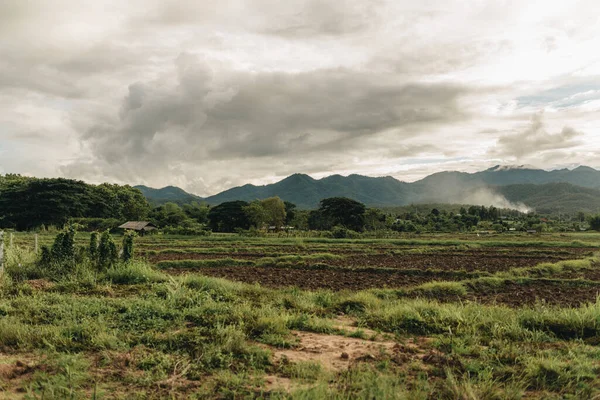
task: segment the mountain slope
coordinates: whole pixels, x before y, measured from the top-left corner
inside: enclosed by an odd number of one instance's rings
[[[352,198],[372,207],[400,206],[415,203],[444,203],[493,205],[501,207],[511,206],[509,202],[522,203],[541,212],[557,211],[572,212],[578,211],[597,212],[600,199],[600,171],[587,167],[581,167],[571,170],[566,169],[547,171],[527,167],[498,166],[475,173],[468,173],[452,171],[436,173],[414,183],[406,183],[391,177],[370,177],[358,175],[343,176],[335,175],[320,179],[316,179],[304,174],[295,174],[273,184],[258,186],[249,184],[233,188],[203,199],[175,187],[153,189],[142,186],[137,186],[153,205],[171,201],[181,204],[193,201],[205,201],[213,206],[227,201],[242,200],[249,201],[275,196],[294,203],[301,208],[316,208],[321,199],[336,196]]]
[[[204,201],[201,197],[188,193],[182,189],[174,186],[169,186],[159,189],[152,188],[142,185],[138,185],[133,187],[139,189],[151,205],[159,205],[167,202],[171,202],[179,204],[186,204],[195,201]]]
[[[594,169],[589,167],[581,166],[572,170],[567,169],[563,169],[547,171],[530,167],[516,166],[502,166],[498,165],[483,171],[472,173],[458,172],[454,171],[450,172],[442,172],[430,175],[414,183],[416,184],[433,185],[443,184],[452,181],[471,186],[484,184],[502,186],[516,184],[542,184],[549,183],[564,182],[579,186],[600,189],[600,171]]]
[[[581,211],[588,213],[597,213],[600,208],[600,190],[582,187],[562,182],[557,183],[549,183],[541,185],[528,184],[524,184],[501,186],[495,188],[498,193],[502,195],[508,200],[512,202],[521,202],[533,208],[540,213],[552,213],[561,212],[570,213]]]
[[[205,199],[210,204],[219,204],[226,201],[241,200],[250,201],[274,196],[278,196],[284,200],[292,202],[301,208],[315,208],[321,199],[331,197],[348,197],[372,206],[404,204],[413,200],[410,184],[399,181],[391,177],[383,177],[375,178],[357,175],[351,175],[347,177],[336,175],[317,180],[307,175],[295,174],[277,183],[262,186],[246,185],[239,187],[233,188]]]

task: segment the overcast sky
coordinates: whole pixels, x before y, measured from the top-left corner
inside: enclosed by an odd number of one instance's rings
[[[105,181],[155,186],[176,185],[199,195],[213,194],[235,185],[271,183],[297,172],[319,177],[334,174],[390,175],[408,182],[442,170],[476,171],[498,164],[529,164],[547,169],[582,164],[600,168],[600,6],[597,1],[405,0],[127,0],[0,0],[0,173],[12,172],[37,176],[66,176],[97,183]]]

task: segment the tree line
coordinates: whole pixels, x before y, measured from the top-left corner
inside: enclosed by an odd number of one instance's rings
[[[193,202],[181,206],[174,203],[168,203],[152,208],[139,190],[127,185],[102,184],[92,185],[81,181],[60,178],[48,179],[10,175],[0,176],[0,228],[12,228],[18,230],[28,230],[51,226],[62,227],[68,222],[78,224],[80,229],[102,231],[113,228],[128,220],[148,220],[167,233],[188,234],[207,234],[211,232],[235,232],[269,230],[277,231],[294,229],[305,230],[328,231],[335,237],[343,237],[365,231],[390,230],[400,232],[454,232],[480,230],[504,231],[509,230],[580,230],[583,226],[600,231],[600,216],[588,216],[582,213],[567,221],[552,221],[535,214],[526,214],[511,210],[501,210],[493,206],[470,206],[450,211],[435,207],[424,213],[422,206],[415,206],[414,210],[394,211],[369,208],[357,201],[342,197],[322,199],[318,208],[313,210],[300,210],[294,204],[275,197],[252,201],[230,201],[211,207],[203,203]]]
[[[144,218],[150,213],[150,206],[141,192],[127,185],[106,184],[94,185],[88,184],[82,181],[60,178],[35,178],[12,174],[0,176],[0,228],[13,228],[19,230],[35,229],[44,226],[52,226],[61,227],[73,218],[89,218],[123,220],[139,220]]]

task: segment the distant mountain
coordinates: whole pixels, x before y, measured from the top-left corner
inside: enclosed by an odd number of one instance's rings
[[[600,171],[594,169],[590,167],[581,166],[572,170],[566,169],[561,169],[548,171],[526,166],[497,166],[475,173],[454,172],[442,172],[430,175],[419,181],[415,182],[417,184],[431,185],[446,184],[450,182],[464,185],[475,186],[483,184],[494,185],[529,184],[542,184],[549,183],[564,182],[579,186],[591,188],[600,188]]]
[[[249,201],[275,196],[294,203],[301,208],[316,208],[321,199],[338,196],[349,197],[373,207],[399,206],[414,203],[437,203],[476,204],[525,209],[529,207],[541,212],[559,211],[568,212],[583,211],[596,212],[600,204],[600,171],[587,167],[579,167],[572,170],[564,169],[547,171],[525,166],[496,166],[487,170],[474,173],[449,171],[433,174],[413,183],[402,182],[392,177],[370,177],[358,175],[342,176],[337,174],[318,180],[304,174],[295,174],[273,184],[258,186],[249,184],[233,188],[203,199],[175,187],[156,189],[138,186],[151,203],[158,204],[170,201],[181,204],[193,201],[205,201],[212,205],[235,200]]]
[[[588,213],[598,213],[600,210],[600,190],[582,187],[569,184],[569,183],[560,182],[558,183],[549,183],[541,185],[527,184],[500,186],[496,188],[497,192],[502,195],[509,201],[515,203],[523,203],[534,209],[539,213],[558,213],[556,212],[571,213],[582,211]]]
[[[205,199],[210,204],[219,204],[226,201],[242,200],[248,201],[276,196],[293,203],[302,208],[315,208],[321,199],[331,197],[348,197],[372,206],[392,205],[409,203],[413,200],[410,195],[411,189],[410,184],[399,181],[391,177],[380,177],[376,178],[357,175],[352,175],[345,177],[338,175],[334,175],[318,180],[303,174],[295,174],[276,183],[262,186],[246,185],[230,189]]]
[[[182,189],[174,186],[169,186],[159,189],[151,188],[143,185],[133,186],[140,190],[151,205],[159,205],[167,202],[171,202],[179,204],[186,204],[195,201],[204,201],[201,197],[188,193]]]

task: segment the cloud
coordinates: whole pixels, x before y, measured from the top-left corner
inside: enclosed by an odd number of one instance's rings
[[[66,175],[96,182],[109,181],[157,186],[173,184],[208,195],[234,184],[271,182],[293,172],[308,172],[318,176],[340,173],[390,175],[410,181],[444,168],[481,169],[505,159],[523,158],[550,167],[565,160],[593,163],[600,148],[597,89],[599,32],[592,9],[595,1],[540,3],[448,0],[431,2],[344,0],[225,0],[215,3],[189,0],[144,0],[88,2],[77,0],[5,0],[0,2],[0,115],[1,168],[5,171],[27,171],[41,176]],[[543,127],[515,134],[514,122],[545,108]]]
[[[496,192],[492,189],[483,187],[472,190],[464,194],[457,203],[464,204],[478,204],[492,206],[503,209],[511,209],[526,213],[533,211],[530,207],[521,202],[511,202],[502,195]]]
[[[572,148],[581,144],[580,140],[584,134],[569,126],[564,126],[560,132],[552,134],[547,131],[543,119],[543,113],[539,113],[533,115],[529,126],[521,132],[503,135],[498,139],[495,147],[489,151],[492,156],[511,157],[519,160],[529,156],[552,150],[560,150]]]
[[[314,71],[302,73],[265,72],[257,73],[233,70],[222,64],[214,65],[207,61],[188,54],[182,54],[175,61],[172,69],[155,81],[131,83],[118,113],[108,121],[91,124],[81,138],[83,147],[89,148],[94,157],[91,164],[102,165],[105,174],[124,179],[123,171],[130,173],[129,179],[143,179],[158,170],[170,170],[176,166],[185,169],[188,164],[199,166],[215,160],[253,159],[257,164],[267,157],[319,157],[355,149],[382,133],[393,129],[405,140],[426,129],[468,118],[467,113],[459,107],[458,101],[469,89],[457,85],[435,84],[390,84],[388,76],[376,76],[344,69]],[[87,155],[62,168],[69,175],[82,170],[82,165],[92,168]],[[409,147],[415,153],[432,149],[427,144]],[[407,154],[405,144],[395,150],[400,154]],[[360,151],[369,151],[368,146]]]

